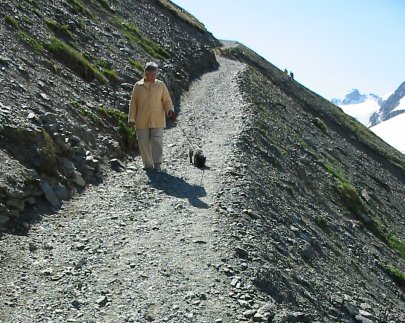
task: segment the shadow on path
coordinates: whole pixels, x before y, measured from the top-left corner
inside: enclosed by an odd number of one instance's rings
[[[208,204],[200,200],[200,198],[206,196],[207,194],[204,187],[196,185],[192,185],[188,183],[184,180],[175,176],[162,172],[147,172],[147,175],[149,178],[151,186],[164,192],[168,195],[180,198],[187,198],[191,205],[198,208],[202,208],[206,209],[210,207]]]

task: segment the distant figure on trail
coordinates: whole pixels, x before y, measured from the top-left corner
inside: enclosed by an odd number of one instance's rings
[[[288,70],[286,69],[284,69],[284,73],[285,77],[288,77]]]
[[[291,80],[294,80],[294,74],[291,70],[290,72],[290,76]]]
[[[150,170],[161,171],[161,167],[163,154],[163,130],[166,126],[166,116],[174,122],[176,121],[176,117],[172,101],[167,87],[163,81],[157,79],[158,71],[158,65],[152,61],[145,64],[144,73],[144,77],[134,85],[129,106],[128,121],[130,126],[136,129],[139,148],[144,167],[144,170]]]

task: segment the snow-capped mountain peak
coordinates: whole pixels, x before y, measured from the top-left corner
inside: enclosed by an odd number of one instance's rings
[[[366,101],[371,99],[379,103],[382,99],[377,95],[371,93],[369,94],[361,94],[359,90],[357,89],[352,89],[343,95],[343,97],[339,99],[336,98],[332,99],[332,103],[336,104],[337,105],[347,105],[364,103]]]
[[[397,89],[387,97],[382,98],[374,94],[362,94],[357,89],[353,89],[344,94],[341,99],[331,99],[332,103],[339,106],[345,113],[353,117],[381,137],[385,141],[403,153],[405,153],[405,129],[404,125],[405,117],[405,81]]]

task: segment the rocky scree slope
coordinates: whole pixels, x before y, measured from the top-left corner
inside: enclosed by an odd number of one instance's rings
[[[219,58],[220,66],[219,70],[203,75],[182,98],[179,124],[166,133],[165,165],[166,173],[144,173],[140,158],[128,159],[120,172],[110,171],[100,185],[92,185],[81,194],[66,202],[52,215],[33,225],[27,236],[7,235],[0,242],[1,271],[0,276],[0,303],[5,304],[0,310],[0,321],[5,322],[200,322],[231,322],[266,321],[268,316],[266,298],[257,294],[253,285],[244,285],[239,274],[248,267],[244,259],[240,259],[233,264],[233,239],[229,233],[228,212],[219,205],[220,199],[233,196],[228,189],[236,187],[224,184],[238,159],[233,148],[238,145],[240,133],[244,128],[242,120],[244,103],[239,92],[237,79],[246,66],[238,62]],[[203,142],[209,165],[203,172],[189,164],[186,156],[189,139],[195,144]],[[188,132],[187,139],[182,132]]]
[[[404,200],[405,186],[404,157],[332,104],[291,79],[285,78],[280,71],[243,45],[226,42],[221,54],[245,63],[249,66],[239,80],[242,96],[250,105],[246,115],[253,115],[250,127],[244,132],[239,155],[246,167],[233,175],[242,180],[245,198],[241,204],[232,206],[232,214],[240,223],[234,227],[234,236],[239,237],[249,264],[250,282],[273,300],[275,304],[285,304],[288,308],[314,315],[309,320],[356,322],[404,321],[405,317],[404,304],[404,286],[405,254],[404,243],[405,215]],[[230,204],[224,201],[225,209]]]
[[[217,67],[217,63],[211,49],[217,42],[201,23],[168,1],[111,1],[103,0],[17,1],[2,0],[0,4],[0,165],[0,229],[23,230],[28,226],[22,219],[25,210],[42,207],[48,205],[55,209],[60,207],[61,201],[66,200],[89,184],[97,184],[103,180],[104,167],[108,167],[111,159],[124,158],[127,152],[136,148],[135,135],[126,125],[126,114],[133,83],[141,77],[144,63],[150,60],[157,61],[161,67],[160,78],[166,81],[177,106],[180,95],[188,86],[190,82],[206,71]]]

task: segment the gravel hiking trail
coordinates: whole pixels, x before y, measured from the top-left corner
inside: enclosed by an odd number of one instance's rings
[[[109,170],[102,184],[88,187],[82,194],[78,194],[53,214],[44,215],[39,223],[34,223],[26,236],[4,235],[0,241],[0,299],[2,303],[0,314],[0,322],[239,322],[241,308],[232,296],[238,278],[227,276],[226,260],[229,255],[232,237],[228,228],[229,220],[224,217],[218,202],[229,190],[229,170],[240,161],[235,148],[244,126],[243,115],[244,103],[238,90],[237,77],[246,67],[241,63],[218,57],[219,69],[204,75],[192,84],[188,92],[182,95],[177,125],[164,132],[164,172],[146,174],[142,169],[140,157],[128,160],[120,171]],[[207,159],[207,168],[203,171],[188,163],[188,142],[201,147]]]

